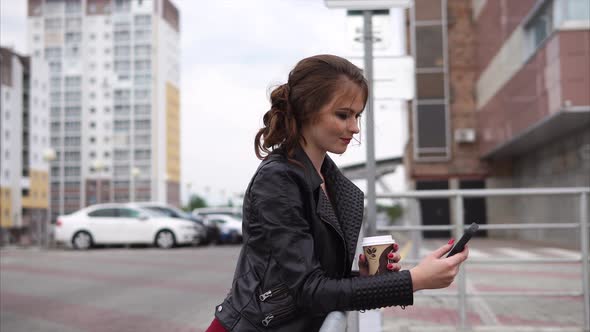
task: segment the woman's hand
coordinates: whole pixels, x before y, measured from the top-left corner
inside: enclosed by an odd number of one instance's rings
[[[414,291],[425,289],[435,289],[448,287],[453,281],[459,270],[460,264],[467,259],[469,251],[467,247],[461,252],[454,255],[448,258],[442,258],[452,247],[453,241],[450,241],[449,243],[439,248],[426,257],[416,266],[410,270]]]
[[[387,267],[390,271],[396,272],[400,270],[402,266],[397,263],[401,260],[401,256],[395,252],[400,248],[396,242],[392,251],[388,255],[388,261],[389,263]],[[358,264],[360,276],[369,276],[369,268],[368,263],[364,254],[359,254]]]

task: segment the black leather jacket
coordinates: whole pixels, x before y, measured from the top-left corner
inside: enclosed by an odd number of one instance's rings
[[[237,265],[231,290],[224,302],[216,307],[215,315],[225,328],[232,331],[318,331],[327,313],[337,310],[345,311],[377,308],[394,305],[411,305],[413,301],[413,289],[409,271],[392,272],[382,275],[366,277],[353,276],[351,269],[362,221],[364,201],[362,191],[342,175],[332,160],[326,156],[322,169],[331,202],[322,191],[320,185],[322,181],[304,151],[300,148],[296,151],[295,159],[301,166],[289,161],[282,153],[275,152],[262,162],[251,181],[244,199],[243,214],[244,243]]]

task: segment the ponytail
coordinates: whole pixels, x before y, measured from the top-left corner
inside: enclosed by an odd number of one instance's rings
[[[259,159],[263,159],[275,149],[280,147],[284,148],[289,156],[291,156],[300,138],[299,127],[289,100],[290,90],[288,84],[283,84],[273,90],[270,96],[271,102],[271,109],[264,114],[263,121],[264,127],[260,129],[255,137],[255,151],[256,155]]]

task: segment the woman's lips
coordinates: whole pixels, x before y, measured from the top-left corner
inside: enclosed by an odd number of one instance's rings
[[[341,139],[345,144],[349,144],[351,140],[350,138],[341,138]]]

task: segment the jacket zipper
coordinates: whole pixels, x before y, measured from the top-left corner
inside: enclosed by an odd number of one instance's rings
[[[269,298],[274,297],[272,296],[277,296],[286,292],[287,292],[288,288],[287,286],[281,285],[273,289],[267,291],[260,295],[259,296],[260,301],[263,302]]]
[[[294,307],[293,306],[289,306],[289,307],[284,308],[275,311],[266,315],[264,319],[262,321],[262,325],[266,327],[268,327],[271,322],[271,321],[283,318],[294,311]]]

